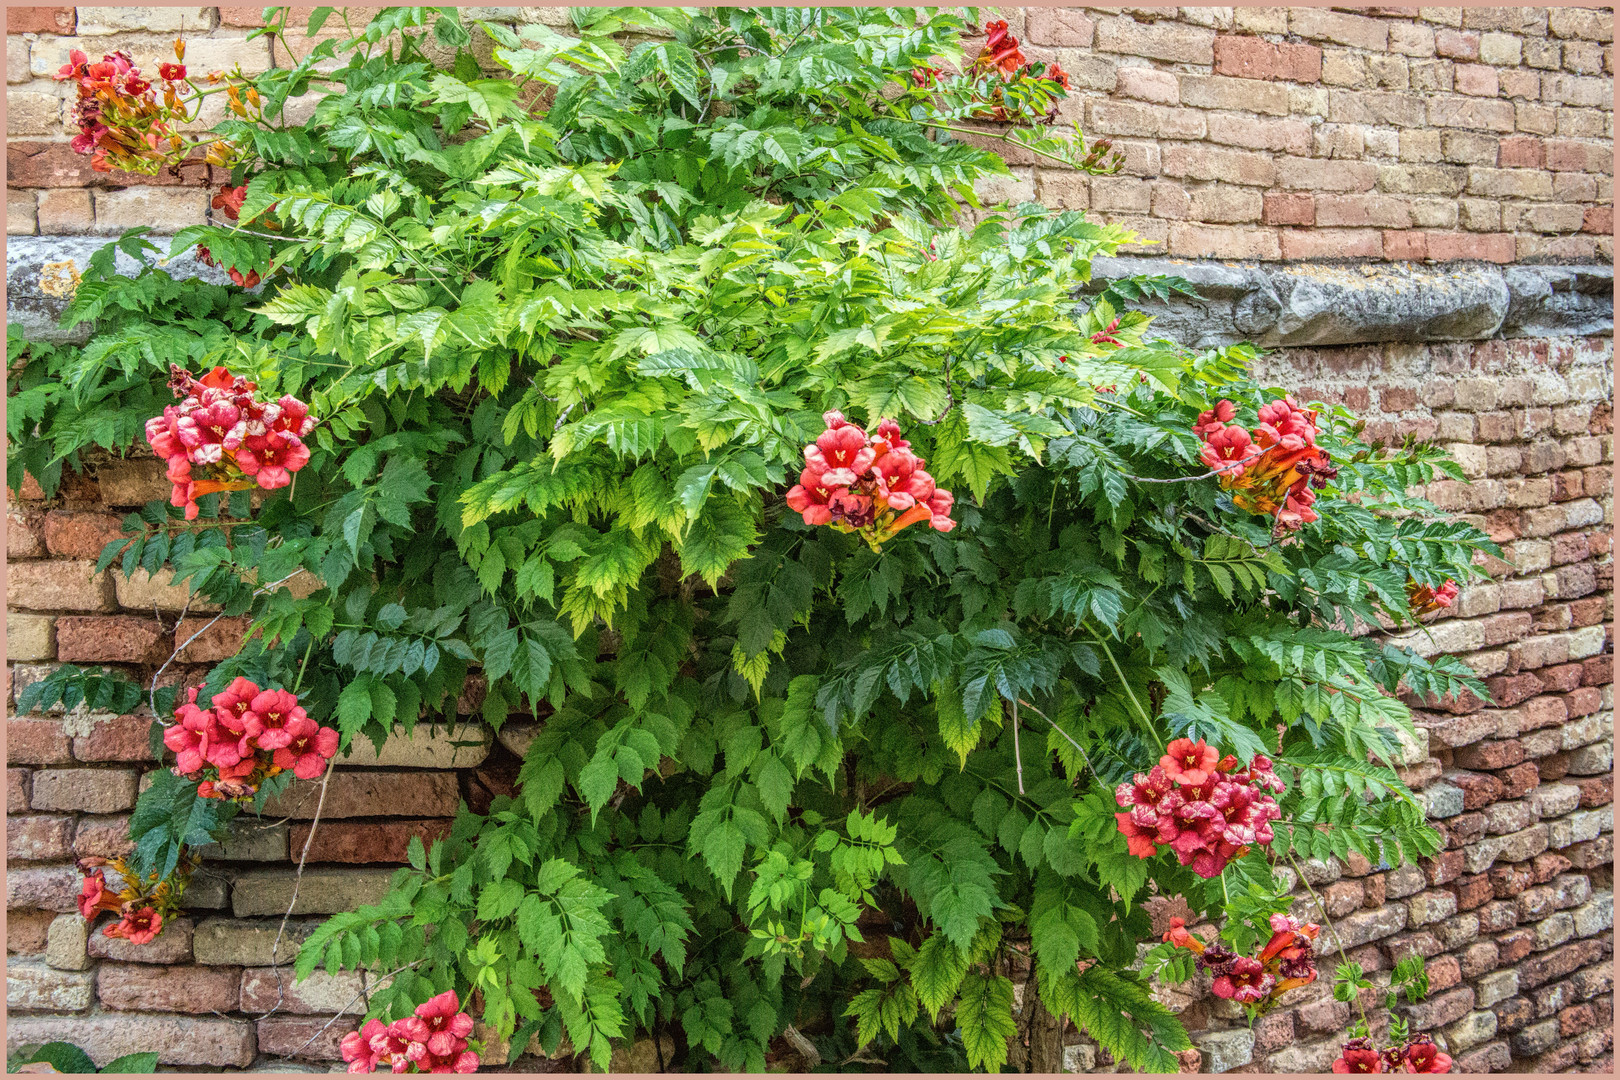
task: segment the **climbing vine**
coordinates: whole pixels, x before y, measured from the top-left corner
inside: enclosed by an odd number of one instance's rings
[[[364,967],[389,976],[344,1051],[357,1066],[472,1067],[471,1017],[487,1026],[483,1054],[571,1049],[605,1067],[615,1045],[652,1031],[684,1069],[760,1069],[783,1059],[895,1070],[1055,1068],[1052,1033],[1072,1022],[1135,1070],[1173,1070],[1189,1039],[1150,985],[1218,966],[1217,990],[1256,1012],[1315,973],[1317,926],[1289,913],[1294,861],[1356,852],[1395,864],[1440,846],[1396,772],[1412,722],[1401,697],[1483,692],[1469,669],[1363,635],[1448,605],[1489,541],[1410,493],[1454,466],[1430,445],[1368,445],[1354,416],[1252,381],[1247,346],[1190,352],[1157,338],[1132,302],[1189,288],[1176,277],[1134,277],[1077,304],[1093,260],[1130,241],[1127,230],[1036,206],[981,206],[975,182],[1008,173],[999,156],[954,137],[988,133],[1042,160],[1100,173],[1119,167],[1111,148],[1054,125],[1067,74],[1026,59],[1003,23],[968,57],[959,15],[898,9],[581,9],[570,32],[476,22],[455,9],[386,8],[323,38],[297,65],[260,74],[163,72],[163,96],[123,59],[74,57],[83,153],[155,173],[198,151],[232,170],[211,223],[183,229],[164,253],[137,229],[113,246],[141,259],[200,249],[231,281],[114,272],[112,246],[91,261],[63,323],[95,323],[85,346],[51,347],[8,336],[10,468],[54,492],[63,472],[146,439],[167,462],[175,496],[136,513],[100,568],[162,571],[253,626],[243,651],[179,692],[63,667],[18,704],[148,699],[175,766],[142,796],[121,892],[95,870],[82,901],[146,934],[179,898],[193,850],[290,783],[325,778],[340,747],[452,716],[466,689],[488,725],[538,720],[516,792],[410,853],[382,902],[330,918],[298,951],[297,974]],[[1140,959],[1150,896],[1175,896],[1222,928],[1219,944],[1185,931]],[[192,96],[219,92],[230,109],[204,142],[174,134]],[[308,35],[353,14],[316,7]],[[285,35],[289,11],[275,8],[263,35]]]

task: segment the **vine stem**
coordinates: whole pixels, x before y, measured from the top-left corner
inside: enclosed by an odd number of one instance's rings
[[[1150,718],[1131,687],[1112,651],[1102,636],[1092,629],[1089,623],[1084,623],[1085,628],[1092,633],[1095,641],[1103,650],[1110,664],[1114,669],[1127,696],[1135,708],[1147,731],[1159,743],[1162,752],[1167,749],[1164,739],[1154,727]]]
[[[287,923],[295,909],[308,854],[317,830],[331,778],[336,768],[335,764],[329,762],[323,778],[315,811],[300,856],[295,875],[292,893],[287,909],[281,919],[272,949],[271,966],[277,981],[278,998],[276,1004],[258,1019],[265,1019],[278,1011],[284,1001],[284,987],[279,975],[279,948],[282,941]]]
[[[1029,702],[1018,698],[1017,704],[1029,709],[1048,722],[1052,728],[1073,746],[1081,756],[1095,778],[1101,783],[1101,779],[1084,748],[1076,739],[1063,729],[1050,717]]]
[[[1346,967],[1350,964],[1344,944],[1335,924],[1327,912],[1325,903],[1310,884],[1302,868],[1296,860],[1290,847],[1284,851],[1285,857],[1294,869],[1300,881],[1315,902],[1323,920],[1332,932],[1342,962]],[[1361,999],[1360,988],[1356,988],[1355,998],[1357,1009],[1361,1017],[1363,1028],[1370,1032],[1366,1011]]]
[[[178,646],[155,672],[149,687],[149,704],[155,717],[158,712],[155,705],[155,693],[159,679],[168,666],[188,647],[225,616],[222,610],[206,623],[183,643]],[[301,573],[307,572],[303,567],[299,567],[284,578],[255,590],[252,595],[257,596],[277,589]],[[187,610],[190,602],[188,597]]]
[[[1012,717],[1012,732],[1014,741],[1015,765],[1019,795],[1026,795],[1024,782],[1019,733],[1018,703],[1016,697],[1012,703],[1011,709]]]

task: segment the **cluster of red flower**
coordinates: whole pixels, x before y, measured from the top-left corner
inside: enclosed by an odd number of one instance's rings
[[[1022,53],[1018,40],[1010,34],[1007,21],[997,20],[986,24],[987,41],[972,64],[972,73],[979,76],[994,70],[1010,78],[1017,78],[1031,63]],[[1040,77],[1058,84],[1065,92],[1070,89],[1069,75],[1055,62],[1047,66]]]
[[[382,1065],[395,1073],[475,1073],[480,1065],[479,1054],[470,1049],[467,1037],[474,1025],[471,1015],[461,1012],[458,996],[451,989],[417,1007],[414,1014],[386,1025],[379,1019],[368,1020],[359,1030],[345,1035],[340,1042],[341,1053],[350,1073],[371,1073]]]
[[[1460,593],[1460,587],[1455,581],[1449,579],[1437,589],[1431,586],[1421,585],[1414,581],[1409,581],[1406,590],[1410,606],[1414,614],[1421,616],[1450,607]]]
[[[1304,923],[1281,913],[1271,915],[1269,922],[1273,935],[1257,957],[1240,956],[1218,942],[1208,945],[1185,929],[1185,919],[1173,918],[1164,940],[1177,947],[1190,949],[1198,954],[1200,966],[1213,975],[1212,993],[1264,1011],[1288,990],[1311,983],[1318,977],[1312,943],[1321,931],[1316,923]]]
[[[1006,20],[997,20],[986,24],[986,42],[968,68],[967,75],[976,81],[996,72],[1010,82],[1026,75],[1037,77],[1056,84],[1066,92],[1070,90],[1070,77],[1057,62],[1044,66],[1038,75],[1031,68],[1031,63],[1022,52],[1018,40],[1011,35]],[[975,114],[981,118],[1008,121],[1011,117],[1003,105],[1001,89],[992,88],[986,108]],[[927,66],[914,69],[911,74],[913,83],[919,90],[933,87],[944,77],[941,69]]]
[[[198,795],[207,798],[249,799],[265,778],[290,769],[297,778],[308,780],[322,775],[340,742],[339,732],[310,720],[294,694],[284,690],[263,690],[247,678],[238,677],[222,692],[212,697],[209,709],[197,706],[198,687],[190,687],[187,699],[175,709],[176,722],[165,730],[164,745],[177,754],[176,772],[193,779],[208,770],[212,774],[199,785]]]
[[[1227,425],[1236,415],[1235,405],[1223,399],[1211,410],[1203,411],[1192,431],[1204,442],[1201,460],[1219,473],[1222,486],[1232,492],[1234,504],[1245,510],[1274,517],[1278,530],[1294,530],[1316,520],[1314,491],[1338,475],[1328,455],[1317,444],[1317,412],[1300,408],[1290,395],[1260,408],[1257,426],[1251,431],[1238,424]]]
[[[115,912],[120,920],[107,926],[104,932],[107,937],[124,938],[137,945],[148,943],[160,933],[166,919],[172,917],[197,862],[196,856],[186,849],[174,871],[166,878],[160,879],[154,874],[142,879],[122,858],[111,863],[124,882],[122,890],[115,893],[108,885],[104,871],[105,859],[90,857],[80,860],[79,869],[85,873],[78,898],[78,910],[86,920],[93,921],[100,912]]]
[[[156,453],[168,462],[167,476],[173,486],[171,505],[183,507],[188,521],[198,516],[197,497],[212,493],[258,487],[268,490],[288,486],[292,474],[308,463],[310,452],[301,439],[317,424],[302,401],[285,395],[276,402],[262,402],[255,399],[256,383],[231,376],[224,367],[216,367],[200,380],[174,366],[170,386],[183,401],[146,422],[146,437]],[[195,466],[203,470],[200,478],[192,473]]]
[[[1185,738],[1172,741],[1157,766],[1116,787],[1116,803],[1128,809],[1115,815],[1131,854],[1146,858],[1157,855],[1159,843],[1171,847],[1181,863],[1205,879],[1219,875],[1229,860],[1245,853],[1250,845],[1272,841],[1270,822],[1281,816],[1278,804],[1267,792],[1282,792],[1284,785],[1265,756],[1256,755],[1246,770],[1232,754],[1220,759],[1217,749]]]
[[[905,528],[917,522],[928,522],[934,529],[948,533],[956,524],[949,515],[955,500],[951,492],[938,487],[923,467],[926,461],[911,451],[895,420],[880,420],[874,439],[835,410],[822,414],[828,428],[804,451],[806,464],[797,483],[787,494],[786,501],[810,525],[830,525],[845,532],[859,532],[874,550]]]
[[[142,76],[130,57],[119,50],[94,63],[81,50],[70,50],[70,61],[59,69],[56,80],[76,80],[79,92],[72,116],[80,131],[70,143],[74,152],[92,155],[92,168],[97,171],[123,170],[151,174],[182,161],[198,144],[186,142],[179,128],[191,119],[180,95],[189,88],[185,64],[169,61],[158,65],[163,94],[161,103],[151,82]],[[215,144],[208,152],[209,162],[225,164],[226,144]],[[177,61],[184,61],[185,42],[176,40],[174,50]]]
[[[1401,1047],[1389,1047],[1381,1051],[1376,1049],[1370,1039],[1364,1037],[1352,1039],[1343,1045],[1341,1055],[1332,1065],[1333,1073],[1381,1073],[1444,1074],[1450,1071],[1453,1058],[1441,1051],[1428,1034],[1418,1033],[1410,1036]]]

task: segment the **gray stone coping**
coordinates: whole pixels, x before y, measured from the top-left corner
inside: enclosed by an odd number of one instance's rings
[[[1133,305],[1155,316],[1154,330],[1189,347],[1205,347],[1247,341],[1266,347],[1342,345],[1396,341],[1412,343],[1472,340],[1499,337],[1613,336],[1613,267],[1600,266],[1374,263],[1355,265],[1318,263],[1247,263],[1153,257],[1100,257],[1093,262],[1093,280],[1081,293],[1096,294],[1114,280],[1140,274],[1175,274],[1193,283],[1199,295]],[[99,237],[10,237],[7,246],[8,322],[20,323],[31,337],[45,341],[85,340],[85,328],[73,336],[56,326],[71,278],[64,263],[79,271],[107,240]],[[200,264],[190,252],[162,264],[177,277],[200,275],[221,284],[229,280],[221,269]],[[119,268],[132,273],[135,260],[119,252]],[[168,249],[170,237],[150,237],[163,251]]]
[[[1154,330],[1189,347],[1209,347],[1246,340],[1265,347],[1345,345],[1384,342],[1422,343],[1508,337],[1613,336],[1613,267],[1607,266],[1444,264],[1379,263],[1354,265],[1313,263],[1275,264],[1153,258],[1100,258],[1093,262],[1093,281],[1081,292],[1095,294],[1115,280],[1141,274],[1178,275],[1195,285],[1198,296],[1132,305],[1155,316]]]

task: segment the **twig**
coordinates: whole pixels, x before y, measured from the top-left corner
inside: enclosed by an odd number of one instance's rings
[[[303,846],[295,876],[292,893],[287,909],[280,922],[272,949],[271,966],[277,982],[278,998],[276,1004],[267,1012],[257,1018],[261,1020],[269,1017],[279,1010],[284,1000],[284,987],[279,974],[279,949],[288,922],[296,905],[308,854],[317,830],[331,776],[335,771],[335,765],[329,763],[322,781],[316,809]]]
[[[1300,881],[1315,902],[1323,920],[1332,932],[1343,964],[1348,968],[1349,962],[1344,944],[1335,924],[1327,912],[1325,903],[1310,884],[1302,868],[1295,859],[1291,848],[1283,853],[1293,867]],[[1370,1031],[1365,1008],[1362,1003],[1360,989],[1357,987],[1355,998],[1358,1011],[1361,1017],[1363,1027]]]
[[[365,995],[365,985],[362,981],[362,990],[353,997],[332,1017],[306,1041],[285,1057],[293,1057],[309,1046],[336,1022],[345,1015],[350,1006]],[[397,975],[413,968],[420,964],[423,960],[418,960],[387,973],[381,981],[385,983]],[[369,1011],[369,1003],[366,1010]]]
[[[222,610],[182,644],[178,646],[155,672],[149,687],[149,704],[155,717],[158,712],[155,705],[155,691],[160,677],[170,664],[188,647],[225,616]],[[300,573],[308,572],[300,566],[284,578],[255,590],[252,595],[256,596],[275,590]],[[191,603],[188,596],[187,607]]]
[[[1058,734],[1066,740],[1078,751],[1095,778],[1101,783],[1101,779],[1083,746],[1072,736],[1058,725],[1055,721],[1029,702],[1018,699],[1018,703],[1029,709],[1048,722]]]

